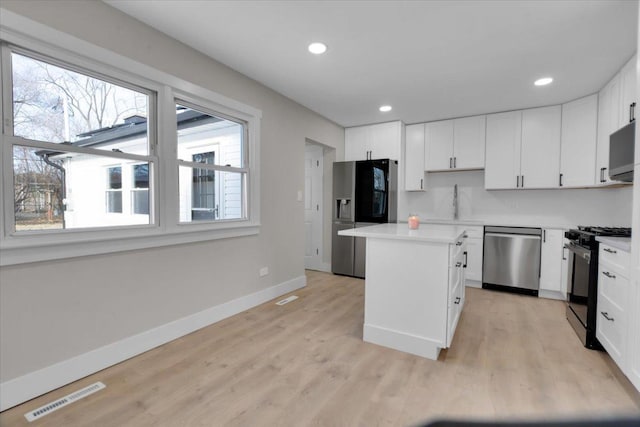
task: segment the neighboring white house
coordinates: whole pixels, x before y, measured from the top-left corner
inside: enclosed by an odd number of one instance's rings
[[[150,174],[154,173],[150,163],[68,152],[64,153],[49,153],[49,159],[58,161],[64,170],[65,198],[64,227],[69,228],[103,227],[117,225],[149,224],[153,207]],[[179,159],[190,162],[242,167],[244,125],[179,106],[177,110],[178,147],[177,154]],[[179,217],[181,222],[243,218],[242,177],[240,173],[185,167],[178,167],[180,207]],[[122,124],[85,133],[72,145],[108,150],[119,150],[131,154],[147,155],[147,119],[138,115],[127,118]]]

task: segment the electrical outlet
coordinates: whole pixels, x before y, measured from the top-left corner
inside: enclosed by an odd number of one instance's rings
[[[269,270],[268,267],[264,267],[260,269],[259,272],[260,277],[261,277],[265,276],[269,274]]]

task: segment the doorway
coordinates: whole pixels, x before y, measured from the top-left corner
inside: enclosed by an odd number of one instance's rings
[[[304,211],[305,243],[305,268],[315,270],[324,270],[323,263],[323,206],[324,150],[321,145],[307,142],[305,146],[305,197],[304,201],[305,205]]]

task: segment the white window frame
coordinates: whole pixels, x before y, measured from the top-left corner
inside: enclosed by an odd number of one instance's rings
[[[94,155],[112,157],[121,160],[147,162],[153,156],[153,176],[150,180],[150,213],[155,219],[151,225],[84,229],[71,229],[55,232],[13,232],[13,161],[12,144],[24,140],[3,132],[0,138],[0,161],[3,173],[0,188],[0,223],[0,266],[130,250],[258,234],[260,225],[259,184],[260,169],[259,164],[261,111],[180,78],[174,76],[0,8],[3,19],[0,25],[0,41],[60,61],[65,67],[74,66],[85,72],[89,70],[95,76],[104,76],[111,81],[127,83],[156,93],[157,108],[155,112],[157,128],[149,131],[149,142],[156,141],[155,148],[150,146],[150,156],[141,156],[86,148],[80,149],[66,145],[61,150],[83,152],[95,151]],[[245,186],[246,218],[238,220],[180,223],[176,157],[177,135],[175,99],[179,99],[242,122],[246,124],[245,158],[247,171]],[[11,106],[12,95],[3,88],[4,98],[0,104],[0,116]],[[49,143],[30,141],[29,147],[51,148]],[[5,52],[1,61],[4,75],[10,69]],[[4,121],[3,130],[13,125]]]

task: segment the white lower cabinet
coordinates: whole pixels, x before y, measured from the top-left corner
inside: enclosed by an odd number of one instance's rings
[[[564,244],[564,230],[558,229],[543,229],[543,233],[541,247],[541,256],[540,285],[539,296],[557,299],[566,299],[566,280],[563,280],[563,258],[567,258],[563,252]]]
[[[451,251],[449,267],[448,305],[447,328],[447,332],[446,347],[450,347],[465,301],[465,258],[467,254],[467,246],[463,244],[458,246],[451,245]]]
[[[611,357],[623,371],[627,371],[627,359],[626,355],[627,349],[627,343],[628,323],[630,319],[629,312],[630,305],[629,296],[630,285],[629,274],[630,270],[629,265],[630,257],[628,252],[600,243],[599,255],[598,288],[596,330],[596,336]]]
[[[466,280],[467,286],[481,287],[482,277],[483,255],[483,227],[466,227],[467,233],[467,255],[465,260],[466,266]]]

